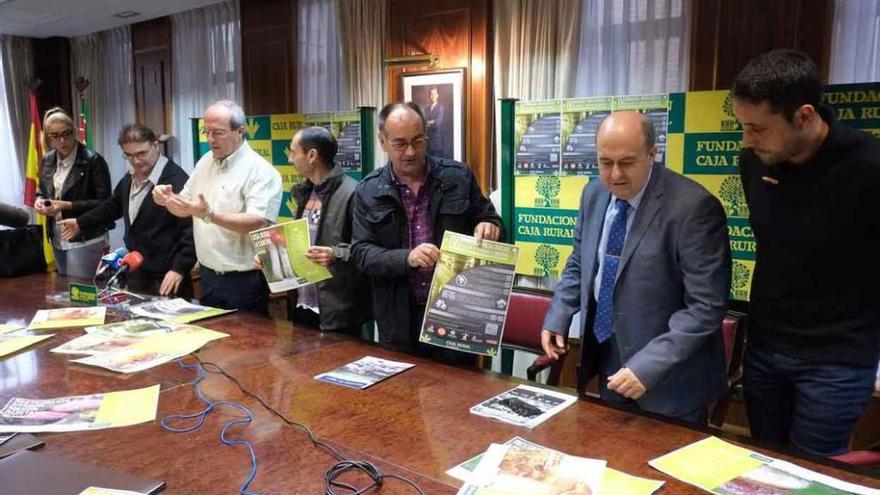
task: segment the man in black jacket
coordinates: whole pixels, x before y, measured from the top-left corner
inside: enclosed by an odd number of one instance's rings
[[[755,271],[751,291],[748,344],[744,372],[744,388],[751,432],[756,437],[826,456],[846,453],[853,429],[871,397],[880,351],[880,307],[877,300],[877,282],[880,278],[880,216],[877,212],[877,199],[880,194],[880,142],[869,135],[834,122],[833,110],[822,106],[822,82],[815,64],[803,53],[787,50],[776,50],[755,58],[737,75],[732,88],[734,114],[743,127],[740,171],[757,245]]]
[[[367,175],[355,191],[353,239],[354,256],[360,269],[372,280],[374,314],[378,324],[380,342],[390,347],[411,351],[417,349],[418,337],[435,265],[439,257],[439,245],[446,230],[475,236],[479,239],[498,240],[501,236],[501,220],[491,203],[483,196],[473,174],[467,165],[451,160],[428,156],[426,152],[428,141],[424,118],[419,107],[412,103],[393,103],[380,110],[378,122],[380,142],[391,162]]]
[[[123,218],[125,226],[124,239],[127,250],[140,252],[145,258],[138,271],[127,274],[127,285],[130,290],[164,295],[176,295],[186,298],[192,298],[192,284],[190,273],[196,261],[191,218],[176,218],[165,209],[156,205],[150,192],[156,184],[169,184],[175,192],[180,191],[188,178],[186,172],[171,160],[160,154],[159,149],[160,144],[152,130],[141,124],[128,124],[120,132],[118,142],[131,167],[130,173],[125,175],[116,186],[111,197],[93,209],[75,219],[62,220],[57,224],[63,228],[62,239],[74,238],[79,232]]]
[[[361,324],[369,317],[368,289],[366,277],[360,273],[351,257],[352,199],[357,182],[346,174],[342,168],[333,164],[338,148],[336,140],[328,130],[322,127],[310,127],[298,131],[291,141],[288,160],[305,179],[291,188],[291,195],[296,205],[295,217],[307,219],[312,246],[307,255],[309,259],[328,268],[333,278],[300,288],[292,297],[292,318],[295,322],[326,331],[336,331],[359,336]]]

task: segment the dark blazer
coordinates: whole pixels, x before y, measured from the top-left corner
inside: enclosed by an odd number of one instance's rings
[[[83,143],[78,143],[75,161],[65,181],[59,199],[72,202],[72,209],[61,212],[62,219],[76,218],[100,204],[111,195],[110,175],[108,165],[101,155],[89,149]],[[56,199],[56,193],[53,182],[53,177],[57,168],[57,150],[52,150],[45,155],[41,161],[39,174],[40,180],[37,194],[38,198]],[[93,225],[81,231],[71,242],[80,242],[97,237],[114,227],[113,222]],[[47,236],[50,240],[54,234],[55,218],[50,216],[47,220]]]
[[[661,166],[655,166],[625,242],[613,297],[613,329],[623,366],[630,368],[648,390],[637,402],[642,409],[670,416],[680,416],[704,407],[725,389],[725,361],[721,324],[727,308],[731,271],[731,258],[725,215],[720,202],[697,183]],[[574,233],[573,251],[567,262],[544,322],[543,329],[567,333],[573,314],[580,310],[582,315],[592,314],[594,280],[598,267],[597,253],[606,209],[612,197],[599,180],[589,182],[583,190],[578,221]],[[595,372],[596,340],[592,335],[592,322],[589,316],[582,332],[587,368]]]
[[[408,219],[397,189],[392,182],[390,163],[366,176],[355,191],[353,226],[353,254],[359,268],[369,276],[372,284],[374,315],[378,323],[380,343],[394,347],[405,348],[416,344],[410,332],[410,293],[409,276],[415,270],[408,265],[409,246]],[[491,222],[501,227],[501,220],[491,203],[483,195],[470,168],[463,164],[452,160],[429,156],[427,160],[433,173],[430,215],[433,220],[434,244],[439,247],[447,230],[472,236],[477,223]]]
[[[132,180],[131,174],[126,173],[116,186],[111,197],[90,211],[80,216],[76,221],[82,230],[92,229],[124,217],[125,232],[124,239],[127,250],[138,251],[145,257],[139,271],[154,276],[162,276],[171,269],[185,276],[189,274],[196,261],[191,218],[179,218],[173,215],[166,209],[155,204],[148,190],[135,220],[132,224],[129,215],[129,198]],[[170,184],[175,193],[182,189],[188,178],[187,173],[169,158],[157,184]]]
[[[321,281],[316,284],[319,308],[320,330],[341,330],[362,324],[370,316],[368,280],[357,268],[351,256],[352,220],[352,200],[357,182],[346,175],[341,167],[335,167],[329,176],[320,184],[315,186],[308,178],[292,187],[291,196],[296,202],[295,218],[301,218],[306,204],[313,190],[321,198],[322,210],[315,244],[334,248],[335,260],[328,268],[332,275],[331,279]]]

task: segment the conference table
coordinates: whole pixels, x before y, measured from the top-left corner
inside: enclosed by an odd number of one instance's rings
[[[457,368],[385,349],[372,343],[296,327],[289,322],[238,312],[194,323],[231,335],[210,343],[197,352],[198,360],[217,364],[287,418],[308,425],[316,435],[351,459],[372,462],[384,472],[412,479],[427,494],[455,494],[462,483],[444,473],[447,469],[517,435],[530,441],[574,455],[608,460],[608,466],[633,475],[666,481],[659,494],[692,494],[704,492],[655,471],[647,461],[713,434],[746,447],[851,482],[880,488],[878,480],[833,461],[802,458],[713,430],[693,428],[654,416],[624,411],[590,400],[581,400],[531,431],[468,413],[473,405],[524,382],[484,370]],[[160,427],[159,419],[169,414],[192,413],[203,409],[192,384],[195,373],[172,362],[142,372],[124,375],[69,362],[73,356],[50,353],[50,349],[83,333],[81,329],[53,330],[54,337],[0,360],[0,406],[12,397],[45,398],[133,389],[156,384],[161,385],[157,421],[128,427],[82,432],[39,434],[44,452],[166,482],[165,494],[233,494],[250,473],[252,463],[244,447],[221,445],[218,436],[223,423],[241,413],[224,407],[213,412],[198,431],[173,434]],[[272,414],[221,374],[210,373],[201,388],[210,400],[231,400],[247,406],[256,416],[251,425],[232,427],[230,437],[248,439],[253,445],[259,466],[250,488],[252,492],[278,494],[324,494],[324,475],[337,461],[300,431]],[[37,309],[57,307],[46,295],[68,290],[66,278],[41,274],[0,281],[0,323],[28,323]],[[361,391],[317,381],[314,376],[368,355],[413,363],[415,367]],[[375,494],[412,494],[418,492],[399,480],[387,478]],[[369,483],[363,475],[348,473],[342,478],[362,487]],[[192,354],[183,361],[195,364]]]

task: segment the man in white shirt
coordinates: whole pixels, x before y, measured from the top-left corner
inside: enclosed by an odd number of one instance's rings
[[[193,231],[197,256],[200,266],[202,292],[201,303],[210,306],[268,314],[268,287],[260,270],[255,269],[253,262],[255,253],[248,237],[248,232],[263,227],[277,220],[282,198],[282,180],[277,170],[250,147],[245,139],[245,113],[239,105],[229,100],[220,100],[208,107],[204,114],[204,131],[211,149],[197,163],[193,172],[180,194],[176,194],[168,187],[158,186],[153,189],[153,200],[178,217],[193,217]]]

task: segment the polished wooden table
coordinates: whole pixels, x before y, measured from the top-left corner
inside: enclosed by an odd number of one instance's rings
[[[668,477],[646,465],[648,460],[708,436],[712,431],[695,429],[648,415],[625,412],[593,401],[580,401],[532,431],[469,414],[469,407],[518,384],[518,380],[484,371],[455,368],[387,350],[371,344],[298,328],[241,312],[196,323],[232,335],[209,344],[197,353],[200,360],[218,364],[291,420],[307,423],[317,435],[353,459],[371,461],[386,473],[408,477],[429,494],[454,494],[461,483],[443,473],[449,468],[485,450],[491,442],[503,442],[516,435],[570,454],[608,460],[609,466],[634,475],[667,481],[660,494],[692,494],[704,492]],[[227,408],[212,414],[199,431],[177,434],[162,430],[158,421],[130,427],[95,431],[39,435],[46,443],[44,451],[144,477],[162,479],[167,483],[166,494],[233,494],[250,473],[250,459],[243,447],[226,447],[219,442],[221,424],[239,413]],[[191,383],[195,374],[172,363],[128,376],[70,363],[71,356],[52,354],[48,350],[83,333],[79,330],[61,330],[51,339],[0,360],[0,406],[11,397],[45,398],[138,388],[158,383],[161,387],[158,416],[202,410]],[[250,491],[277,494],[324,494],[324,473],[336,462],[327,452],[312,445],[305,434],[272,415],[220,374],[211,374],[203,383],[204,394],[212,400],[233,400],[249,407],[257,418],[248,427],[234,427],[232,436],[252,441],[259,464]],[[45,294],[66,290],[66,281],[49,274],[0,281],[0,323],[28,323],[36,309],[52,307]],[[314,376],[366,355],[416,363],[414,368],[364,390],[355,390],[315,381]],[[801,458],[758,446],[744,438],[725,437],[749,448],[849,481],[879,488],[879,481],[830,461]],[[411,494],[417,492],[398,480],[388,479],[376,494]],[[344,479],[364,486],[368,481],[359,475],[347,475]]]

